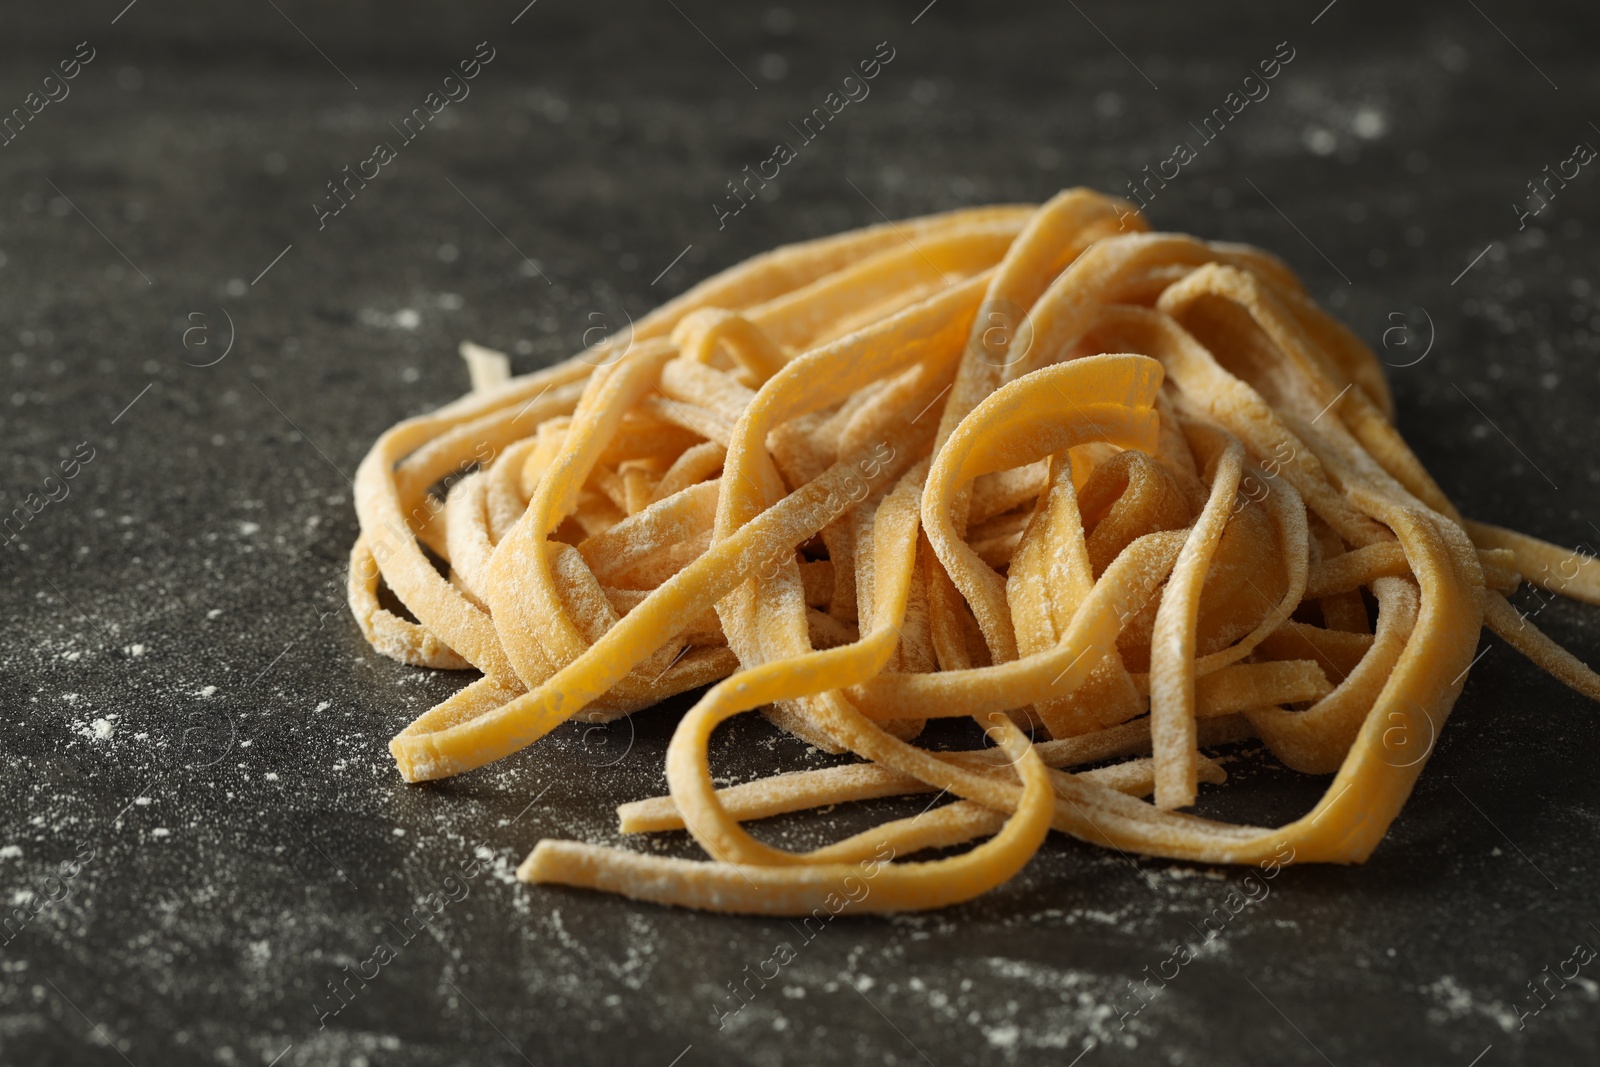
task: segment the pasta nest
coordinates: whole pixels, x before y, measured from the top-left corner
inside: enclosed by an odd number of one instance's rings
[[[1126,202],[1074,188],[1041,205],[981,207],[877,226],[773,250],[719,274],[563,364],[511,379],[505,357],[465,344],[474,391],[380,436],[356,477],[360,534],[349,563],[349,605],[373,648],[408,665],[481,671],[481,677],[412,722],[390,745],[406,781],[444,778],[511,755],[571,718],[603,721],[708,686],[677,725],[665,759],[670,794],[620,808],[624,832],[686,829],[711,858],[697,862],[569,841],[540,841],[518,874],[702,909],[773,914],[934,908],[971,898],[1011,878],[1052,830],[1131,853],[1219,863],[1364,861],[1401,809],[1461,689],[1484,626],[1586,696],[1600,696],[1600,679],[1529,623],[1505,598],[1522,582],[1600,603],[1600,569],[1593,558],[1461,517],[1396,431],[1390,390],[1370,349],[1316,306],[1284,263],[1254,248],[1152,232]],[[1254,737],[1289,769],[1334,777],[1313,809],[1277,828],[1229,824],[1184,811],[1227,774],[1204,750]],[[707,751],[717,725],[752,709],[815,747],[859,759],[717,789]],[[922,792],[956,799],[804,853],[758,841],[744,822],[833,803]],[[972,718],[990,743],[954,752],[916,744],[927,719]]]

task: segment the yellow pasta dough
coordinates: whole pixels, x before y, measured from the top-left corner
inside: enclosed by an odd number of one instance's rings
[[[721,273],[565,364],[515,379],[498,353],[464,344],[474,392],[383,434],[360,467],[356,485],[361,534],[350,556],[350,607],[373,648],[408,665],[481,671],[481,677],[410,724],[390,745],[406,781],[441,779],[513,754],[571,718],[604,722],[689,690],[706,689],[676,728],[665,761],[670,795],[623,806],[624,832],[688,829],[709,857],[695,862],[573,842],[539,841],[518,875],[710,910],[774,914],[925,909],[973,898],[1016,874],[1052,830],[1129,852],[1211,862],[1364,861],[1403,805],[1460,690],[1485,625],[1579,692],[1600,697],[1600,678],[1534,628],[1505,599],[1525,577],[1549,590],[1600,604],[1600,568],[1594,558],[1461,518],[1400,437],[1379,364],[1356,336],[1316,307],[1284,264],[1256,249],[1152,232],[1126,202],[1074,188],[1045,203],[954,211],[782,248]],[[1314,809],[1276,828],[1226,824],[1184,812],[1227,775],[1201,748],[1255,737],[1291,769],[1334,776]],[[807,742],[858,761],[716,789],[707,750],[717,725],[754,710]],[[954,800],[805,853],[778,849],[749,832],[746,822],[835,803],[917,793]],[[971,717],[992,744],[939,752],[915,743],[929,718]],[[942,859],[906,857],[988,839]],[[383,607],[385,587],[410,616]]]

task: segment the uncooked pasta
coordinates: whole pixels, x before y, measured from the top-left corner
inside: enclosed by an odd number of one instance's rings
[[[621,807],[622,832],[688,831],[708,858],[694,861],[564,840],[538,841],[518,875],[700,909],[767,914],[928,909],[973,898],[1015,876],[1052,830],[1129,853],[1215,863],[1363,862],[1404,804],[1463,685],[1485,626],[1577,691],[1600,697],[1600,679],[1537,629],[1506,600],[1521,582],[1600,604],[1600,569],[1594,558],[1461,517],[1396,431],[1392,399],[1375,357],[1352,332],[1319,309],[1281,261],[1250,247],[1153,232],[1126,202],[1074,188],[1039,206],[988,206],[888,224],[777,249],[722,272],[566,363],[513,379],[503,355],[465,344],[473,392],[380,436],[356,477],[361,533],[350,558],[349,604],[372,647],[404,663],[482,675],[398,733],[390,749],[407,782],[447,778],[513,754],[568,720],[608,721],[692,690],[704,690],[675,728],[665,760],[668,794]],[[1228,824],[1190,813],[1202,791],[1228,788],[1215,747],[1254,738],[1291,770],[1331,777],[1318,804],[1276,827]],[[854,760],[717,788],[708,750],[718,725],[752,711],[815,747]],[[904,794],[932,794],[929,809],[802,853],[764,843],[745,824],[781,814]],[[917,744],[930,718],[973,719],[986,740],[957,752]]]

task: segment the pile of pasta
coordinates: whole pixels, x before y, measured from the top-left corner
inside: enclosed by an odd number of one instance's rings
[[[852,878],[854,911],[926,910],[973,898],[1014,876],[1054,830],[1129,853],[1215,863],[1364,861],[1402,807],[1461,689],[1485,626],[1577,691],[1600,697],[1600,679],[1536,628],[1505,599],[1523,582],[1600,604],[1596,559],[1461,517],[1394,429],[1392,399],[1373,353],[1316,305],[1281,261],[1250,247],[1153,232],[1127,202],[1074,188],[1041,205],[982,207],[876,226],[774,250],[723,272],[563,364],[511,379],[505,356],[465,344],[473,392],[384,433],[360,467],[356,495],[361,528],[349,569],[349,605],[374,649],[410,665],[481,672],[481,677],[412,722],[390,744],[401,774],[411,783],[459,774],[515,753],[570,719],[606,721],[691,690],[705,689],[675,728],[666,757],[667,795],[622,806],[622,832],[687,830],[708,855],[703,862],[558,839],[538,842],[519,876],[702,909],[778,915],[830,910]],[[1227,824],[1184,811],[1227,774],[1205,750],[1253,738],[1293,770],[1334,777],[1313,809],[1277,828]],[[752,710],[816,748],[857,759],[717,788],[707,751],[718,724]],[[929,793],[927,809],[806,852],[761,842],[745,823],[830,804]],[[976,747],[953,751],[916,744],[929,718],[969,717]]]

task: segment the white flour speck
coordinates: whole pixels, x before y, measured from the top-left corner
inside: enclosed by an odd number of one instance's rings
[[[986,1038],[993,1047],[1009,1049],[1015,1047],[1020,1036],[1020,1029],[1014,1024],[1006,1023],[998,1026],[984,1028],[984,1033]]]

